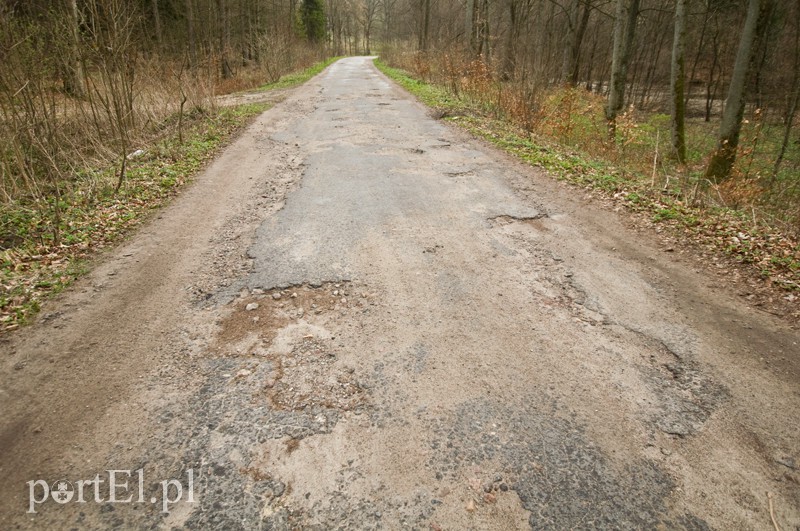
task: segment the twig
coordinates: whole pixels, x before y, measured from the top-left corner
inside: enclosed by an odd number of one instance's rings
[[[16,97],[16,96],[26,88],[30,81],[31,80],[26,80],[25,84],[18,90],[13,94],[12,98]]]
[[[782,531],[777,522],[774,511],[773,500],[772,493],[768,491],[767,493],[768,499],[769,509],[772,522],[776,531]]]
[[[653,161],[653,165],[652,178],[651,187],[654,188],[656,179],[657,169],[658,154],[659,144],[660,132],[658,129],[657,132],[654,158]]]

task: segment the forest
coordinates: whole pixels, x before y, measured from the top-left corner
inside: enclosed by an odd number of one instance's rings
[[[612,158],[639,159],[641,170],[655,159],[662,179],[692,189],[694,199],[710,189],[729,206],[759,205],[794,231],[798,225],[798,141],[794,131],[800,87],[800,2],[705,0],[650,1],[646,0],[470,0],[460,2],[422,0],[416,5],[384,4],[379,11],[383,57],[417,76],[448,86],[455,95],[467,91],[500,114],[528,129],[581,151]],[[364,47],[369,48],[370,24],[362,24]]]
[[[63,254],[82,253],[111,229],[93,216],[98,210],[112,216],[123,230],[142,196],[167,196],[204,157],[202,151],[259,108],[229,110],[219,105],[218,96],[279,83],[284,76],[341,55],[378,55],[384,67],[442,91],[437,103],[442,118],[468,121],[478,132],[488,120],[503,121],[528,145],[557,154],[540,164],[555,171],[566,170],[589,175],[601,170],[607,186],[635,202],[648,193],[671,198],[657,214],[667,219],[681,215],[682,206],[727,208],[757,227],[775,228],[787,244],[782,255],[769,257],[794,274],[800,266],[795,240],[800,226],[800,142],[796,129],[800,81],[800,0],[1,0],[0,9],[0,241],[4,271],[34,268],[49,256],[58,263]],[[5,287],[1,306],[23,297],[18,288]],[[200,149],[195,166],[186,163],[183,149]],[[145,171],[136,166],[141,155],[157,161]]]

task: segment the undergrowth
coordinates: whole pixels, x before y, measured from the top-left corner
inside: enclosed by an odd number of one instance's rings
[[[72,282],[88,271],[89,262],[96,252],[118,242],[136,226],[148,217],[148,213],[166,204],[239,131],[254,117],[267,110],[269,104],[249,104],[210,111],[191,113],[184,117],[181,143],[176,130],[149,145],[142,145],[129,156],[127,177],[119,191],[115,192],[116,170],[115,166],[91,167],[75,172],[69,187],[70,193],[59,198],[59,227],[54,227],[48,208],[20,201],[0,206],[0,332],[13,330],[26,323],[39,311],[41,303],[47,297],[60,292]],[[265,86],[260,89],[288,88],[301,84],[323,70],[333,60],[328,60],[283,78],[276,84]],[[174,128],[178,116],[170,116],[164,123],[164,128]]]

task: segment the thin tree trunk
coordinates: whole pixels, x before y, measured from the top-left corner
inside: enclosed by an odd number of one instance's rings
[[[765,104],[763,91],[764,87],[763,76],[763,71],[769,57],[770,48],[769,43],[773,29],[772,19],[774,10],[777,4],[775,2],[765,1],[764,6],[759,18],[759,22],[756,31],[756,44],[755,55],[759,58],[753,61],[755,69],[754,76],[754,89],[757,108],[763,109]]]
[[[696,69],[701,56],[704,50],[706,35],[706,28],[707,28],[710,16],[710,8],[707,0],[706,3],[706,9],[704,14],[703,23],[700,32],[700,38],[692,64],[689,77],[689,82],[685,96],[685,101],[688,106],[691,95],[692,87],[695,79]]]
[[[613,45],[612,52],[612,68],[607,106],[605,114],[609,127],[609,135],[613,137],[615,134],[616,117],[623,104],[624,85],[625,81],[623,75],[623,57],[625,21],[626,11],[626,0],[616,0],[616,9],[614,23]]]
[[[228,13],[227,0],[217,0],[218,14],[220,18],[219,33],[219,41],[221,65],[221,74],[223,79],[227,79],[232,78],[233,74],[228,57],[230,40],[230,26]]]
[[[288,26],[291,33],[295,33],[295,14],[297,10],[297,0],[290,0],[288,6],[289,7],[287,21],[288,19]]]
[[[785,125],[784,132],[780,149],[775,161],[770,182],[770,186],[773,184],[778,174],[788,146],[800,98],[800,27],[796,27],[795,31],[793,77],[792,78],[792,90],[785,119]],[[797,0],[796,14],[800,15],[800,0]]]
[[[639,9],[639,0],[630,0],[630,4],[625,0],[617,0],[614,30],[614,40],[612,58],[612,69],[608,101],[606,109],[606,117],[609,128],[609,135],[613,138],[616,132],[616,117],[624,105],[625,89],[630,52],[635,32],[635,27]]]
[[[629,69],[631,52],[632,52],[636,26],[639,13],[640,0],[631,0],[630,4],[627,11],[627,19],[625,22],[625,39],[623,63],[623,70],[625,79],[627,79],[628,69]]]
[[[481,11],[480,24],[477,26],[480,33],[479,38],[479,54],[487,64],[490,60],[490,33],[489,10],[489,0],[481,0]]]
[[[568,34],[564,51],[561,76],[562,82],[574,86],[577,84],[580,50],[591,12],[591,0],[573,0],[570,10],[566,13],[568,18]]]
[[[574,56],[572,52],[573,48],[573,44],[577,35],[577,22],[581,0],[572,0],[568,8],[564,7],[564,12],[566,16],[566,26],[567,34],[563,51],[563,55],[561,73],[561,82],[566,84],[571,74]]]
[[[795,68],[793,92],[786,117],[786,122],[780,150],[774,164],[772,177],[770,185],[776,179],[786,152],[789,143],[791,132],[796,114],[800,97],[800,76],[798,76],[797,65]]]
[[[592,7],[592,0],[583,0],[583,9],[576,36],[574,41],[573,41],[572,52],[573,59],[569,82],[573,87],[577,85],[578,81],[580,65],[580,51],[590,19]]]
[[[749,0],[747,16],[741,36],[727,98],[719,131],[717,146],[710,159],[705,175],[712,183],[718,183],[730,177],[733,166],[735,162],[746,98],[745,89],[747,75],[753,52],[753,46],[756,36],[762,0]]]
[[[686,0],[676,0],[674,31],[674,36],[671,65],[671,100],[672,104],[671,113],[671,138],[678,162],[682,164],[686,159],[685,130],[685,68]]]
[[[712,114],[714,101],[716,97],[720,75],[715,78],[715,74],[719,68],[719,27],[715,25],[713,37],[713,43],[712,64],[708,71],[709,72],[706,84],[706,96],[704,121],[709,123]]]
[[[593,80],[594,74],[595,59],[597,51],[600,32],[598,26],[595,26],[593,33],[593,37],[590,50],[591,50],[587,62],[587,70],[585,75],[586,81],[586,89],[590,92],[595,91],[595,85]],[[596,92],[600,92],[601,86],[596,88]],[[598,85],[602,85],[601,81]],[[603,79],[604,75],[600,78]]]
[[[641,57],[645,59],[639,63],[649,65],[644,72],[644,77],[640,82],[635,76],[631,83],[631,95],[638,93],[638,100],[640,107],[644,107],[647,103],[652,92],[660,62],[660,57],[662,52],[665,48],[667,39],[670,32],[666,26],[664,30],[659,32],[658,42],[653,42],[649,48],[651,57],[647,57],[647,49],[643,50]]]
[[[83,97],[86,92],[84,82],[84,78],[83,65],[79,56],[79,35],[78,31],[80,22],[79,13],[76,0],[70,0],[68,5],[70,20],[69,24],[70,30],[70,38],[69,53],[64,70],[64,88],[67,93],[77,97]]]
[[[393,27],[393,2],[385,0],[386,1],[382,2],[384,14],[383,20],[384,24],[383,33],[383,39],[384,43],[391,43],[393,39],[392,40],[391,30]]]
[[[502,77],[504,81],[513,80],[516,68],[517,54],[518,23],[517,4],[517,0],[508,0],[510,23],[508,31],[508,35],[502,69]]]
[[[197,66],[197,54],[196,39],[194,19],[193,0],[185,0],[186,17],[187,25],[187,34],[189,58],[190,68],[195,69]]]
[[[422,0],[422,15],[421,13],[422,20],[419,44],[419,49],[424,52],[427,52],[429,43],[428,42],[429,37],[430,19],[431,0]]]
[[[465,37],[469,51],[472,56],[476,55],[476,47],[474,26],[475,12],[475,0],[467,0],[466,5],[465,28]]]
[[[163,37],[162,33],[160,15],[158,3],[158,0],[152,0],[152,12],[153,16],[154,30],[156,38],[156,42],[159,50],[161,50],[163,45]]]

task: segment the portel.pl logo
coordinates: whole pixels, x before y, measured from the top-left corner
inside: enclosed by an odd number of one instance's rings
[[[49,499],[58,504],[77,503],[143,503],[160,504],[162,512],[169,513],[171,505],[183,500],[189,503],[194,503],[194,469],[186,470],[186,490],[181,480],[175,479],[163,480],[159,482],[160,488],[156,494],[148,498],[145,497],[145,487],[144,468],[134,470],[106,470],[107,476],[98,474],[92,479],[87,480],[83,479],[75,481],[61,480],[51,483],[41,479],[27,482],[29,497],[28,513],[36,513],[37,505],[45,503]]]

